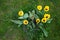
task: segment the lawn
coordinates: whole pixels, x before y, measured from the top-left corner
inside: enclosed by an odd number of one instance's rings
[[[49,5],[50,6],[50,10],[49,14],[50,12],[52,19],[53,17],[52,23],[47,25],[48,29],[49,35],[48,37],[43,39],[44,40],[60,40],[60,0],[0,0],[0,40],[24,40],[25,37],[22,37],[23,33],[17,26],[17,25],[12,23],[10,20],[12,19],[16,19],[17,17],[17,15],[18,11],[22,9],[25,13],[26,12],[33,10],[36,6],[40,4],[41,5],[44,7],[45,5]]]

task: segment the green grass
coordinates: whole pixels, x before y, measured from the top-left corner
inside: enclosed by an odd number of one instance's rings
[[[47,25],[48,26],[48,30],[49,34],[48,38],[44,38],[43,40],[60,40],[60,0],[0,0],[0,40],[24,40],[24,37],[20,37],[22,36],[21,32],[17,26],[18,25],[13,24],[10,20],[12,19],[16,19],[17,17],[17,15],[18,11],[22,9],[23,10],[25,11],[23,12],[28,12],[29,9],[29,11],[35,8],[37,6],[35,5],[41,4],[44,8],[45,5],[49,5],[50,7],[50,12],[48,13],[51,13],[51,17],[53,17],[53,19],[52,23]]]

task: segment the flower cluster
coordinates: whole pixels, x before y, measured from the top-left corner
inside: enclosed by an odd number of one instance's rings
[[[20,28],[22,25],[28,28],[27,31],[29,30],[30,32],[30,30],[35,31],[35,29],[38,31],[37,29],[41,30],[43,34],[47,37],[47,33],[44,27],[46,25],[44,24],[50,23],[52,19],[50,14],[46,13],[49,11],[49,6],[45,6],[44,8],[40,5],[39,5],[35,7],[37,8],[31,11],[28,11],[28,13],[26,13],[22,10],[21,9],[18,13],[18,20],[10,20],[13,22],[19,25]],[[33,32],[32,31],[32,33],[33,33]]]
[[[47,14],[45,13],[43,18],[40,20],[38,17],[35,22],[38,24],[38,23],[43,22],[41,23],[46,23],[50,18],[50,14]],[[20,17],[24,15],[24,12],[22,10],[18,12],[18,14]],[[49,11],[49,6],[45,6],[44,10],[45,12]],[[40,5],[38,5],[37,8],[40,12],[42,10],[42,6]],[[23,24],[26,25],[30,22],[27,20],[23,20]]]

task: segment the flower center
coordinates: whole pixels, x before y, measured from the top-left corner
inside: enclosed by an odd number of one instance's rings
[[[27,23],[26,21],[25,23]]]
[[[39,20],[36,21],[39,22]]]
[[[43,20],[44,22],[46,21],[44,20]]]
[[[23,12],[19,13],[22,14],[22,13]]]
[[[45,17],[48,18],[48,16]]]
[[[47,8],[46,9],[47,11]]]

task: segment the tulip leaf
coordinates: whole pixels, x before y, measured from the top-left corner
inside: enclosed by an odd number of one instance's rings
[[[18,20],[11,20],[13,23],[21,25],[22,23],[22,21]]]
[[[18,19],[24,19],[24,17],[18,17]]]
[[[35,14],[35,17],[36,19],[39,18],[37,14]]]
[[[29,11],[29,18],[33,20],[34,18],[34,14],[33,13]]]
[[[32,10],[32,14],[34,15],[35,14],[35,10]]]
[[[32,26],[29,24],[26,26],[31,29],[32,29]]]
[[[29,17],[30,17],[34,16],[31,14],[33,13],[29,11]]]
[[[48,20],[47,23],[51,23],[51,22],[53,19],[52,18]]]
[[[43,32],[46,38],[48,35],[48,33],[41,25],[40,28]]]
[[[35,25],[32,21],[32,25],[34,29],[35,27]]]
[[[23,17],[24,19],[27,18],[28,18],[28,13],[25,13]]]
[[[43,23],[38,24],[41,26],[43,26]]]
[[[19,24],[18,27],[19,27],[23,24]]]
[[[20,19],[24,19],[28,18],[28,13],[25,13],[24,16],[17,18]]]

